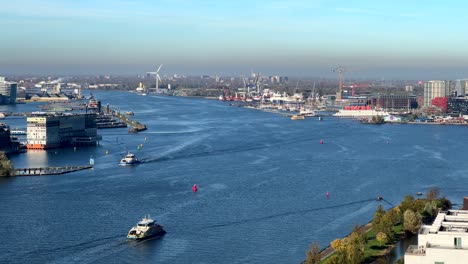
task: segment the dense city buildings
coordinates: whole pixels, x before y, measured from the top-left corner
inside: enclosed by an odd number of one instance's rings
[[[100,135],[97,135],[96,120],[96,114],[56,114],[38,113],[27,118],[27,149],[43,149],[54,148],[66,145],[96,145],[100,139]]]
[[[0,104],[14,104],[16,103],[17,83],[11,82],[7,82],[4,77],[0,77]]]

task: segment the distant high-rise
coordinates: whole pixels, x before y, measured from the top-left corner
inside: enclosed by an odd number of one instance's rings
[[[5,77],[0,77],[0,104],[14,104],[16,103],[17,83],[9,82],[5,81]]]
[[[450,81],[434,80],[432,80],[424,83],[424,107],[428,107],[432,105],[432,99],[436,98],[437,97],[446,97],[450,95],[451,94],[450,87]]]
[[[456,92],[456,96],[464,96],[468,93],[467,88],[468,90],[468,79],[457,79],[455,85],[454,91]]]

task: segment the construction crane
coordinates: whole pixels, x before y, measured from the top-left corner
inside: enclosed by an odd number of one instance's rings
[[[343,86],[343,73],[345,69],[343,65],[342,67],[341,65],[332,69],[333,72],[338,72],[339,76],[339,91],[337,93],[337,100],[342,100]]]

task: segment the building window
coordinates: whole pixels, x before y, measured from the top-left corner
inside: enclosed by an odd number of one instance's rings
[[[462,248],[462,241],[461,237],[455,237],[454,240],[454,244],[455,248]]]

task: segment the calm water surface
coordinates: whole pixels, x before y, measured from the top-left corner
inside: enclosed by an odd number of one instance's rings
[[[135,111],[134,118],[148,126],[149,130],[138,134],[128,134],[126,129],[98,130],[104,139],[98,147],[60,149],[47,151],[33,151],[11,157],[15,167],[88,164],[90,156],[95,159],[95,169],[58,176],[28,177],[0,179],[0,262],[13,263],[301,263],[311,243],[317,240],[323,248],[335,238],[348,234],[354,225],[368,223],[379,203],[374,198],[381,194],[389,203],[381,202],[386,209],[408,195],[437,185],[443,194],[456,203],[466,194],[464,186],[468,185],[468,165],[465,161],[467,145],[465,127],[450,126],[398,125],[363,125],[351,120],[330,118],[320,121],[313,118],[294,122],[287,117],[245,108],[231,107],[225,103],[211,100],[155,96],[143,96],[120,92],[95,92],[98,98],[125,111]],[[164,238],[141,242],[126,242],[126,233],[144,214],[150,214],[168,231]],[[133,151],[144,163],[129,168],[116,165],[126,151]],[[26,127],[25,119],[5,119],[13,127]],[[37,110],[34,103],[13,107],[17,111]],[[191,186],[196,183],[199,187],[198,193],[192,193]],[[11,110],[11,107],[3,106],[0,111]],[[140,151],[135,149],[139,144],[144,144]],[[318,144],[321,138],[326,144]]]

